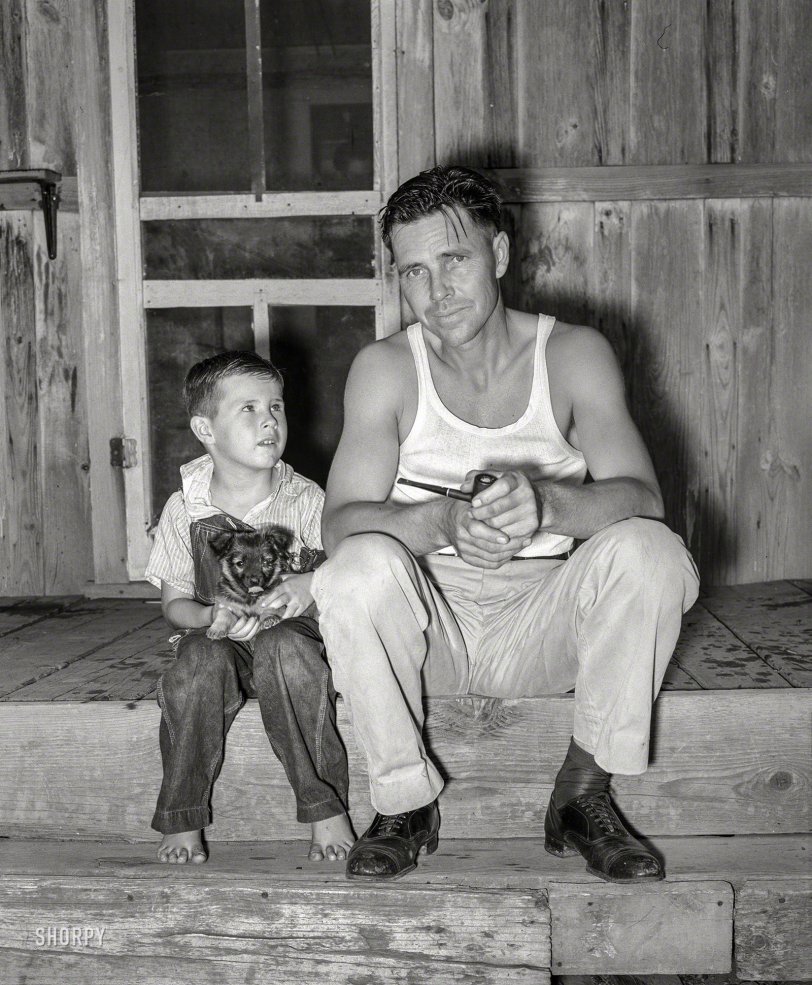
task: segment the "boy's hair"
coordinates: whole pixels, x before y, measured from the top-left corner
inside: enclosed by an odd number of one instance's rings
[[[214,418],[218,408],[220,383],[229,376],[244,375],[273,379],[283,386],[283,378],[281,372],[269,361],[252,351],[237,351],[232,350],[220,353],[194,364],[187,373],[184,384],[184,401],[189,417],[200,415]]]
[[[501,199],[494,184],[480,173],[465,167],[453,165],[433,167],[404,182],[391,196],[379,215],[379,220],[383,242],[391,251],[391,239],[394,226],[412,222],[437,212],[449,209],[459,216],[459,209],[464,209],[476,225],[484,229],[491,227],[498,231],[501,224]]]

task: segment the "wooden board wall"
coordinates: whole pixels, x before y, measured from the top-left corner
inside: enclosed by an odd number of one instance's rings
[[[812,6],[803,0],[680,0],[547,0],[542,4],[524,0],[437,0],[432,4],[398,4],[401,179],[430,163],[460,163],[488,169],[508,187],[507,229],[513,236],[513,258],[503,286],[509,304],[596,326],[612,341],[624,370],[632,412],[648,443],[663,487],[669,521],[692,548],[705,582],[723,584],[805,575],[812,564],[812,528],[803,516],[812,498],[812,450],[809,375],[812,370],[812,288],[808,272],[812,256],[812,199],[794,193],[780,165],[812,161]],[[687,189],[706,165],[778,165],[764,178],[775,195],[743,198],[736,190],[736,167],[725,173],[730,197],[706,199]],[[599,191],[583,197],[579,182],[587,176],[577,168],[587,168]],[[620,174],[629,176],[623,201],[608,187]],[[667,183],[650,166],[676,166]],[[602,165],[608,191],[601,201]]]
[[[107,444],[121,416],[112,243],[104,240],[112,221],[99,222],[99,216],[110,212],[111,190],[104,127],[106,103],[104,0],[0,0],[0,169],[52,168],[80,186],[80,208],[64,202],[58,214],[57,259],[48,260],[41,211],[0,212],[0,335],[3,354],[0,381],[0,592],[50,594],[81,590],[94,576],[94,546],[98,554],[96,572],[112,581],[124,579],[123,497],[117,487],[122,479],[111,471]],[[94,545],[91,526],[91,503],[108,527]]]

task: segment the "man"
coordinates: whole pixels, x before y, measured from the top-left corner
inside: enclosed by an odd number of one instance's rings
[[[463,167],[437,167],[408,181],[392,195],[381,216],[382,236],[394,256],[404,297],[418,321],[405,332],[367,346],[352,365],[346,388],[344,429],[328,482],[322,537],[330,559],[317,573],[313,588],[336,687],[348,702],[357,739],[367,757],[375,819],[347,857],[350,878],[391,879],[414,869],[419,849],[434,850],[438,841],[440,776],[422,745],[422,694],[467,694],[520,698],[575,689],[573,737],[547,810],[545,848],[554,855],[583,854],[590,872],[610,882],[638,882],[663,878],[662,864],[619,821],[608,794],[611,773],[639,774],[647,768],[651,708],[680,631],[681,616],[697,598],[697,572],[681,540],[664,526],[661,495],[648,453],[626,407],[622,378],[609,344],[595,330],[505,308],[499,284],[509,261],[509,241],[500,228],[500,200],[490,181]],[[470,491],[478,471],[498,477],[469,503],[401,484],[404,479]]]

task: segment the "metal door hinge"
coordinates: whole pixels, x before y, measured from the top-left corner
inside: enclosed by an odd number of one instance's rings
[[[134,467],[137,463],[137,443],[135,439],[129,438],[115,437],[110,439],[110,462],[111,466],[125,469]]]

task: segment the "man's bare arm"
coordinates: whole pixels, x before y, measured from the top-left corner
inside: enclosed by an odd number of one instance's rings
[[[577,328],[567,341],[567,354],[562,366],[565,376],[564,382],[572,394],[573,419],[580,447],[594,482],[583,486],[547,481],[532,483],[519,472],[507,472],[477,500],[484,505],[474,508],[474,516],[493,524],[512,537],[525,536],[539,530],[586,539],[610,524],[634,516],[662,519],[663,513],[662,497],[648,452],[626,406],[622,376],[609,343],[591,329]]]
[[[395,537],[419,557],[453,543],[463,556],[486,558],[495,551],[517,549],[507,536],[472,518],[467,503],[439,498],[425,503],[406,505],[386,503],[397,472],[399,449],[398,417],[402,406],[403,368],[390,348],[379,343],[360,352],[350,371],[345,392],[344,429],[329,475],[322,519],[322,538],[327,554],[331,554],[340,541],[354,533],[379,532]]]

